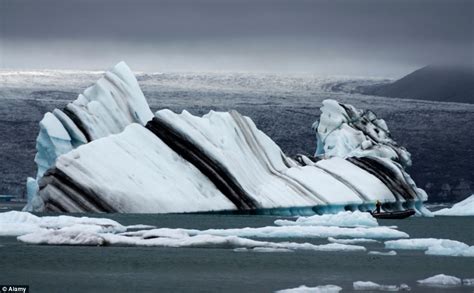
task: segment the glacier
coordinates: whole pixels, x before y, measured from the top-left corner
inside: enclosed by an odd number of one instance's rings
[[[404,169],[412,164],[409,152],[393,140],[385,122],[370,111],[357,109],[352,106],[332,100],[325,100],[321,109],[322,113],[319,121],[313,125],[317,139],[316,156],[299,155],[295,158],[288,157],[273,140],[257,128],[253,121],[235,111],[223,112],[211,112],[199,118],[184,110],[179,114],[166,109],[152,113],[134,75],[125,63],[120,62],[63,110],[56,109],[46,114],[40,124],[40,132],[37,139],[37,176],[27,180],[28,202],[26,211],[151,213],[214,212],[220,211],[266,213],[293,215],[310,215],[343,211],[372,210],[376,200],[382,201],[384,210],[416,209],[419,214],[428,214],[422,203],[428,199],[426,193],[417,186]]]

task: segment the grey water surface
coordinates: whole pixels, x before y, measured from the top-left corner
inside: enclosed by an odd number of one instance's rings
[[[418,286],[415,281],[442,273],[463,278],[474,278],[474,258],[461,257],[428,256],[420,251],[399,251],[396,256],[369,255],[365,252],[324,252],[308,251],[286,252],[236,252],[232,249],[216,248],[107,247],[53,246],[28,245],[19,242],[13,237],[0,237],[0,283],[28,284],[31,292],[259,292],[272,292],[276,290],[297,287],[301,285],[312,286],[332,284],[342,287],[344,292],[351,292],[353,281],[373,281],[381,284],[398,285],[405,283],[412,287],[412,292],[472,292],[474,287],[436,288]],[[211,228],[257,227],[272,225],[277,216],[194,214],[174,215],[126,214],[105,215],[125,225],[147,224],[159,227],[204,229]],[[379,220],[380,225],[397,226],[399,230],[409,233],[411,238],[423,237],[446,238],[461,241],[474,246],[474,217],[444,217],[426,218],[415,217],[405,220]],[[293,241],[320,244],[327,243],[327,239],[307,238],[268,239],[272,241]],[[362,244],[369,250],[384,251],[383,243]]]

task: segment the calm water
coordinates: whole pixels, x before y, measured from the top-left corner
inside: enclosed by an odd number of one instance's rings
[[[368,280],[384,284],[396,284],[405,283],[412,287],[412,292],[473,292],[474,286],[449,289],[436,289],[416,286],[416,280],[442,273],[464,278],[474,278],[474,258],[427,256],[419,251],[398,251],[398,256],[376,256],[353,252],[345,253],[309,252],[277,253],[235,252],[231,249],[222,249],[118,247],[94,247],[38,246],[19,243],[14,237],[0,237],[0,283],[29,284],[31,292],[123,292],[209,292],[266,292],[303,285],[311,286],[333,284],[343,287],[343,292],[351,291],[353,281]],[[263,216],[213,215],[122,215],[116,214],[109,217],[125,225],[138,224],[151,224],[159,227],[182,228],[223,228],[272,225],[276,217]],[[378,221],[382,225],[397,225],[401,231],[407,232],[411,238],[422,237],[449,238],[474,245],[474,217],[439,217],[435,218],[413,218],[401,221]],[[307,242],[319,244],[327,241],[319,239],[299,238],[290,241]],[[383,248],[383,244],[365,244],[368,250],[379,250]],[[276,241],[291,239],[272,239]]]

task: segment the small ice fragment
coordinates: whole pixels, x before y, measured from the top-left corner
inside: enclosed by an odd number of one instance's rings
[[[393,256],[397,255],[397,252],[393,250],[387,252],[373,251],[369,251],[368,254],[370,255],[374,255],[389,256]]]
[[[373,239],[361,238],[347,239],[343,239],[330,237],[329,236],[328,241],[332,243],[349,244],[369,243],[377,243],[380,241]]]
[[[295,288],[287,289],[276,291],[276,293],[337,293],[341,291],[342,289],[341,287],[334,285],[325,285],[313,287],[308,287],[304,285]]]
[[[474,257],[474,246],[469,246],[465,243],[454,240],[447,239],[427,238],[414,238],[412,239],[403,239],[387,241],[385,243],[385,248],[390,249],[405,249],[420,250],[424,250],[426,255],[458,256],[469,257]]]
[[[467,279],[463,279],[463,285],[466,286],[474,286],[474,278],[471,278]]]
[[[276,220],[275,224],[279,226],[328,226],[351,227],[374,227],[378,226],[377,220],[368,213],[357,211],[352,212],[348,211],[340,212],[336,214],[332,214],[316,215],[308,217],[299,217],[296,221],[284,220]]]
[[[353,283],[353,285],[354,290],[359,291],[410,291],[411,289],[408,285],[404,284],[399,285],[401,286],[391,285],[382,285],[374,282],[368,281],[357,281]]]
[[[439,274],[434,276],[421,280],[416,281],[421,285],[435,287],[450,287],[461,286],[462,284],[461,279],[456,277],[443,274]]]

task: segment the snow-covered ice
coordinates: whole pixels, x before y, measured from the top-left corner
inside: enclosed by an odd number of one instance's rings
[[[462,242],[454,240],[447,239],[427,238],[415,238],[411,239],[404,239],[385,241],[385,248],[390,249],[394,249],[423,250],[428,255],[455,256],[474,257],[474,246],[470,246]]]
[[[474,194],[469,197],[455,204],[450,208],[445,208],[432,213],[436,216],[474,216]]]
[[[398,285],[400,286],[394,285],[383,285],[370,281],[355,281],[357,282],[353,282],[353,289],[357,291],[410,291],[411,289],[408,285],[404,284]]]
[[[463,285],[461,279],[454,276],[451,276],[443,274],[439,274],[434,276],[421,280],[416,281],[421,285],[435,287],[455,287]]]
[[[276,291],[276,293],[337,293],[341,291],[342,289],[341,287],[334,285],[324,285],[313,287],[308,287],[304,285],[295,288],[280,290]]]
[[[316,215],[308,217],[298,217],[295,221],[287,220],[282,220],[280,219],[275,221],[275,224],[279,226],[329,226],[352,227],[374,227],[378,226],[378,222],[370,213],[357,211],[352,212],[348,211],[340,212],[336,214],[332,214]]]

